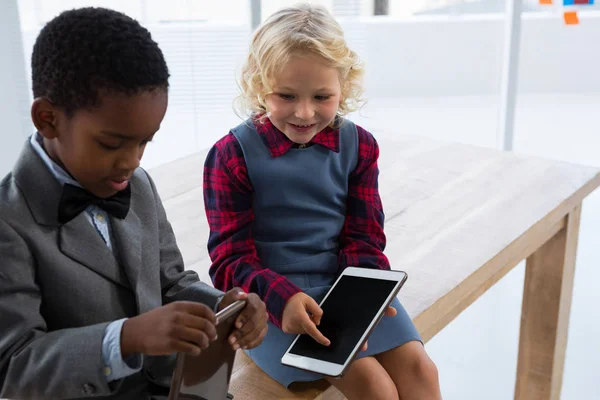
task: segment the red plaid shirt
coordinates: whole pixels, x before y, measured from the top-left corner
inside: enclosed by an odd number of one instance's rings
[[[215,144],[208,154],[204,169],[204,193],[205,207],[210,230],[208,248],[212,263],[209,273],[215,287],[225,292],[237,286],[248,292],[257,293],[266,304],[271,322],[280,327],[284,307],[288,299],[302,290],[285,277],[261,265],[252,235],[251,224],[254,219],[252,204],[253,187],[249,179],[242,150],[235,136],[231,132]],[[357,126],[359,147],[358,164],[349,177],[349,187],[345,225],[339,236],[340,251],[339,255],[340,271],[348,265],[389,270],[388,258],[383,254],[386,241],[383,229],[384,215],[378,189],[378,165],[379,150],[376,140],[369,132]],[[284,155],[294,144],[267,119],[263,124],[257,124],[258,133],[274,158]],[[313,138],[309,144],[324,146],[332,151],[339,152],[339,129],[326,128]]]

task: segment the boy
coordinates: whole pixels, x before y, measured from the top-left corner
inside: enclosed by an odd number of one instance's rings
[[[265,336],[267,315],[264,304],[254,295],[243,293],[239,288],[223,293],[200,282],[195,272],[186,271],[171,228],[153,182],[139,164],[145,148],[159,128],[167,107],[169,73],[162,53],[146,29],[124,14],[105,9],[89,8],[64,12],[46,25],[37,37],[32,56],[33,103],[30,114],[37,131],[26,144],[13,170],[0,183],[0,398],[82,398],[137,399],[164,398],[168,393],[174,352],[197,354],[216,337],[214,312],[241,298],[248,302],[230,339],[233,347],[255,348]]]

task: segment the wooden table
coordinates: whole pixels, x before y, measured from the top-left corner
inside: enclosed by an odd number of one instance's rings
[[[399,136],[392,141],[380,141],[380,190],[386,215],[387,254],[394,268],[408,271],[409,279],[399,296],[425,341],[429,340],[523,259],[527,259],[523,301],[515,398],[523,400],[559,399],[561,388],[573,284],[576,251],[582,200],[600,185],[600,174],[597,169],[543,159],[527,157],[461,144],[440,142],[414,136]],[[188,268],[195,269],[203,279],[208,279],[207,270],[210,263],[206,250],[208,232],[202,198],[202,171],[205,152],[169,164],[152,171],[173,225]],[[230,390],[240,399],[329,399],[344,398],[335,389],[322,382],[290,392],[268,377],[240,351]]]

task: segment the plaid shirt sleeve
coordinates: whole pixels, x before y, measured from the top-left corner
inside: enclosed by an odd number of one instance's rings
[[[283,309],[288,299],[301,290],[286,278],[262,266],[258,257],[250,227],[254,217],[252,206],[252,195],[253,189],[249,179],[243,154],[240,146],[234,134],[230,133],[214,145],[208,154],[204,168],[203,190],[206,213],[210,230],[208,249],[212,264],[208,272],[215,288],[226,291],[239,286],[245,291],[256,293],[266,304],[270,321],[280,328]]]
[[[352,266],[379,269],[390,269],[389,261],[383,253],[386,243],[386,238],[384,232],[384,214],[378,190],[378,179],[379,171],[378,167],[379,147],[374,137],[361,127],[357,126],[359,147],[358,162],[356,167],[349,177],[349,190],[347,202],[346,220],[340,238],[340,271],[348,266]]]

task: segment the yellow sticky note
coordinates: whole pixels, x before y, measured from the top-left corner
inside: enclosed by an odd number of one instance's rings
[[[579,24],[579,20],[578,16],[577,11],[566,11],[568,12],[564,12],[564,20],[566,25],[574,25]]]
[[[544,5],[551,5],[553,4],[553,0],[539,0],[539,4]]]

